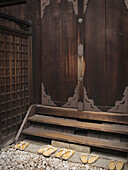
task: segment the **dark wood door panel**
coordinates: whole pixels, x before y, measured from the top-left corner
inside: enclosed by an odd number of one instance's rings
[[[121,100],[125,87],[128,86],[128,37],[128,13],[125,6],[123,1],[117,0],[107,0],[106,3],[106,105],[114,105],[116,100]]]
[[[76,16],[73,7],[73,3],[66,1],[60,1],[54,0],[50,2],[50,3],[45,9],[43,19],[42,17],[41,24],[42,28],[41,29],[41,33],[42,43],[41,47],[42,67],[42,82],[45,88],[45,90],[46,94],[50,95],[52,100],[57,104],[60,106],[67,102],[68,98],[68,97],[73,96],[74,91],[77,84],[77,37]]]
[[[89,98],[94,100],[96,105],[104,105],[105,103],[105,93],[104,89],[105,85],[105,1],[101,0],[95,0],[97,1],[89,0],[84,18],[84,42],[85,40],[84,46],[85,66],[85,71],[84,84],[87,91],[87,94]]]
[[[84,82],[87,92],[88,97],[94,101],[94,104],[105,111],[114,106],[116,101],[121,101],[125,89],[128,85],[128,28],[128,13],[125,5],[123,1],[119,0],[108,0],[104,1],[100,0],[95,1],[92,0],[88,1],[87,9],[85,14],[84,31],[85,29],[84,36],[85,44],[84,42],[85,64],[86,62],[85,71],[85,77]]]

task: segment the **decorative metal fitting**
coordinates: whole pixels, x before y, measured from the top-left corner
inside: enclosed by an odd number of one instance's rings
[[[82,17],[81,19],[80,17],[78,20],[79,23],[82,23],[83,21]]]
[[[82,82],[82,77],[81,78],[80,76],[79,81]]]
[[[83,44],[79,44],[78,47],[78,56],[83,56]]]

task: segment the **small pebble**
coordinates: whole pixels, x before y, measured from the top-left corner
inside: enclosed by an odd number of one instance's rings
[[[42,155],[39,155],[35,153],[31,153],[29,152],[16,150],[12,148],[11,148],[6,151],[2,151],[0,154],[0,170],[25,170],[23,169],[28,170],[104,170],[103,168],[91,167],[87,164],[74,163],[66,161],[61,160],[57,158],[51,158],[53,157],[46,158]]]

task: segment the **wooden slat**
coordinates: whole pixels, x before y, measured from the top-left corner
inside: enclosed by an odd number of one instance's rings
[[[59,116],[66,117],[81,119],[98,120],[98,121],[111,122],[119,123],[124,124],[128,124],[128,113],[124,114],[125,113],[116,113],[100,112],[84,111],[79,111],[75,109],[71,109],[55,107],[44,106],[42,105],[37,105],[36,109],[36,113],[44,114],[49,115]]]
[[[0,18],[6,19],[20,24],[23,24],[27,26],[31,26],[31,23],[27,21],[19,19],[16,17],[9,15],[8,15],[4,13],[0,12]]]
[[[47,116],[38,115],[34,115],[34,116],[28,118],[29,121],[43,123],[47,124],[51,124],[63,126],[77,128],[89,130],[100,131],[114,133],[120,134],[124,134],[128,135],[128,128],[127,126],[117,125],[119,126],[115,125],[110,125],[94,123],[81,122],[76,120],[70,120],[62,118],[58,118]]]
[[[23,3],[26,3],[26,0],[1,0],[0,3],[0,7],[10,6],[11,5],[15,5]]]
[[[126,143],[113,141],[100,139],[90,137],[86,137],[75,135],[74,135],[63,133],[53,131],[41,130],[37,128],[29,127],[31,128],[28,128],[22,131],[23,134],[36,136],[40,137],[53,139],[60,140],[64,141],[69,142],[77,143],[91,146],[97,147],[110,149],[124,152],[128,152],[128,144]]]

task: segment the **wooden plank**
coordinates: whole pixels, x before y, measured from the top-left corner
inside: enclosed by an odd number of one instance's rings
[[[41,31],[40,18],[40,5],[39,1],[31,0],[30,0],[26,3],[28,3],[28,9],[30,6],[31,10],[29,9],[31,13],[32,22],[35,24],[32,24],[32,28],[33,32],[32,37],[32,47],[35,47],[33,48],[32,49],[32,56],[35,56],[32,58],[33,68],[33,72],[32,70],[33,78],[33,103],[41,103],[41,74],[37,74],[41,72],[41,57],[40,50],[41,38],[41,34],[40,29]]]
[[[15,138],[15,142],[17,142],[20,136],[23,129],[27,123],[28,117],[33,115],[35,112],[35,105],[31,105],[27,112],[27,113],[20,127],[20,129],[19,129],[17,134]]]
[[[23,3],[26,3],[26,0],[10,0],[12,1],[8,0],[0,0],[0,7],[10,6],[11,5],[15,5]]]
[[[13,35],[22,36],[20,37],[31,36],[32,34],[32,32],[19,30],[14,28],[11,28],[6,26],[0,25],[0,31],[2,32],[9,33]]]
[[[32,25],[30,22],[23,20],[17,18],[13,16],[5,14],[5,13],[0,12],[0,18],[7,19],[8,20],[16,23],[25,25],[29,27]]]
[[[124,127],[121,125],[117,127],[115,124],[115,126],[113,125],[107,125],[95,123],[80,122],[80,121],[68,119],[52,117],[50,116],[35,115],[33,116],[28,118],[28,120],[34,122],[38,122],[47,124],[51,124],[63,126],[77,128],[89,130],[100,131],[114,133],[120,134],[124,134],[128,135],[128,127]]]
[[[128,144],[126,143],[113,141],[100,139],[90,137],[86,137],[75,135],[68,134],[64,133],[61,133],[53,131],[41,130],[37,128],[29,127],[31,128],[28,128],[22,131],[23,134],[36,136],[40,137],[53,139],[60,140],[68,142],[70,142],[82,144],[96,147],[105,148],[109,149],[116,150],[124,152],[128,152]]]
[[[128,124],[128,113],[124,114],[120,113],[115,113],[99,112],[83,111],[79,111],[76,109],[71,109],[56,107],[58,108],[54,107],[50,107],[41,105],[37,105],[36,109],[36,113],[44,114],[49,115],[59,116],[75,118],[82,119],[95,120],[107,122],[112,122],[124,124]]]

